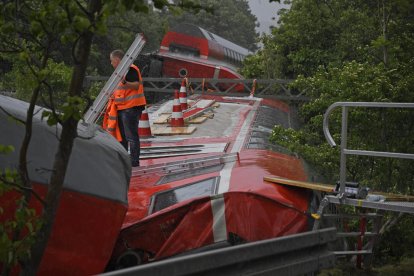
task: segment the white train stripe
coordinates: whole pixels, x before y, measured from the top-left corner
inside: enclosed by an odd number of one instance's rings
[[[227,225],[226,221],[225,212],[224,193],[228,192],[230,183],[231,173],[234,166],[236,162],[231,162],[225,164],[223,168],[220,172],[220,179],[218,191],[217,195],[211,197],[211,204],[213,216],[213,230],[214,242],[218,242],[220,241],[227,240]],[[261,99],[256,99],[255,103],[246,118],[242,126],[238,135],[235,143],[232,148],[230,152],[233,153],[240,152],[255,114],[255,112],[260,104]]]
[[[256,99],[255,103],[246,118],[242,126],[234,144],[231,150],[231,153],[235,153],[241,150],[245,140],[252,121],[255,115],[255,111],[260,104],[261,99]],[[220,172],[220,181],[219,185],[218,194],[224,193],[229,190],[230,179],[232,170],[236,162],[227,163]]]
[[[213,232],[214,242],[218,242],[227,240],[226,218],[225,217],[225,207],[224,198],[223,194],[220,195],[211,197],[211,203],[213,218]]]
[[[220,69],[221,69],[220,66],[215,66],[215,71],[214,72],[213,79],[217,79],[219,77]]]

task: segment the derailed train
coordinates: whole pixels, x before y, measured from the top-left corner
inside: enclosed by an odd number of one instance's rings
[[[187,134],[162,136],[158,135],[142,140],[142,156],[141,167],[131,169],[127,153],[119,143],[96,125],[79,124],[79,132],[70,161],[55,225],[38,274],[86,275],[157,260],[180,254],[296,233],[309,230],[311,201],[310,191],[292,187],[281,186],[262,180],[266,176],[275,176],[297,180],[306,180],[310,177],[301,159],[284,152],[268,142],[271,129],[276,123],[289,127],[291,122],[289,106],[277,101],[255,98],[233,98],[203,95],[190,99],[190,109],[201,105],[209,115],[202,124],[187,124],[180,132]],[[40,111],[35,117],[33,136],[28,155],[29,174],[34,190],[43,197],[47,188],[51,166],[58,141],[59,129],[49,126],[42,120]],[[8,113],[23,120],[26,116],[27,104],[11,98],[0,96],[0,106],[9,113],[0,112],[1,145],[14,145],[16,151],[11,154],[1,156],[0,163],[2,169],[17,166],[19,148],[24,134],[24,126],[10,119]],[[2,221],[11,218],[15,205],[16,195],[5,194],[1,198],[1,204],[4,211],[0,217]],[[170,101],[150,112],[152,122],[172,108]],[[31,206],[39,211],[42,205],[32,196]],[[155,133],[160,126],[153,123],[151,127]],[[178,132],[166,124],[162,127]]]
[[[196,78],[241,79],[243,78],[237,71],[245,57],[252,53],[248,50],[202,28],[194,25],[182,23],[170,29],[164,36],[161,42],[160,49],[156,53],[143,55],[138,58],[138,64],[142,71],[143,77],[163,77],[180,78],[185,77]]]
[[[173,101],[168,101],[160,105],[153,105],[149,110],[152,136],[141,140],[141,167],[131,168],[128,154],[115,139],[96,125],[80,122],[66,177],[53,231],[39,269],[39,275],[88,275],[159,260],[173,256],[297,233],[309,230],[313,221],[309,215],[313,197],[309,190],[278,185],[264,180],[265,175],[305,181],[312,177],[302,160],[295,155],[269,142],[272,128],[277,124],[287,127],[296,127],[289,105],[277,100],[248,97],[229,97],[204,94],[188,97],[189,109],[183,113],[186,125],[179,128],[168,126],[168,115],[172,110]],[[41,118],[42,108],[37,106],[35,113],[32,138],[27,156],[29,175],[34,191],[42,197],[46,194],[51,170],[60,134],[60,126],[51,127]],[[12,98],[0,96],[0,145],[13,145],[15,150],[12,154],[0,155],[0,168],[18,168],[19,150],[24,134],[24,126],[10,117],[25,120],[28,104]],[[204,60],[203,65],[211,62],[214,69],[211,73],[221,77],[222,67],[218,66],[219,47],[212,42],[221,40],[200,28],[195,30],[212,39],[200,38],[199,49],[195,46],[174,44],[168,34],[161,45],[160,54],[166,63],[171,53],[162,51],[181,48]],[[1,206],[4,212],[0,213],[0,223],[12,219],[16,204],[17,192],[9,192],[0,197]],[[231,44],[220,42],[228,48],[223,52],[234,59],[247,53]],[[39,213],[43,205],[33,196],[29,205]],[[185,67],[188,75],[194,74],[191,67]],[[233,53],[229,49],[239,49],[240,56]],[[180,75],[180,64],[175,71]]]

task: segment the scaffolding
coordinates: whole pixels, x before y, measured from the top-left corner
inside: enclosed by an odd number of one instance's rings
[[[352,155],[406,159],[414,159],[414,154],[408,153],[386,152],[349,149],[347,144],[348,134],[348,114],[350,108],[397,108],[401,109],[414,108],[414,103],[389,103],[367,102],[338,102],[331,105],[324,114],[323,129],[326,138],[329,144],[333,147],[337,146],[329,130],[329,117],[336,108],[341,108],[342,113],[341,120],[340,165],[340,177],[336,193],[326,194],[321,201],[316,214],[313,214],[315,221],[313,229],[316,230],[320,228],[323,220],[328,225],[336,225],[338,232],[337,234],[338,238],[355,238],[357,242],[356,250],[352,250],[346,247],[341,250],[334,252],[336,256],[347,256],[351,255],[356,256],[357,267],[361,267],[362,261],[366,267],[370,265],[373,249],[379,238],[380,230],[383,223],[383,215],[385,211],[390,211],[400,213],[414,214],[414,197],[410,196],[371,192],[369,197],[367,192],[364,196],[359,196],[355,193],[349,192],[348,183],[346,178],[347,164],[347,156]],[[359,231],[350,231],[346,226],[346,222],[352,219],[359,220]],[[352,214],[346,212],[346,206],[351,206],[355,207],[356,213]]]

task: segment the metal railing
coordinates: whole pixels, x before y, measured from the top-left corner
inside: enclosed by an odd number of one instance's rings
[[[348,122],[348,113],[350,107],[385,108],[414,108],[414,103],[392,103],[370,102],[336,102],[330,106],[325,113],[323,121],[323,129],[325,137],[330,145],[335,148],[336,144],[329,131],[329,116],[335,108],[341,107],[342,109],[341,137],[340,152],[340,184],[339,195],[345,195],[346,169],[346,155],[359,155],[377,157],[404,158],[402,159],[414,159],[414,154],[403,153],[385,152],[376,151],[356,150],[348,149],[347,146]]]
[[[308,273],[316,272],[324,268],[334,267],[335,261],[335,254],[328,249],[328,244],[336,240],[336,228],[327,228],[320,230],[312,231],[239,245],[176,257],[148,264],[133,267],[103,274],[107,276],[134,275],[148,275],[155,276],[168,275],[172,276],[195,275],[212,275],[216,276],[245,275],[302,275]]]
[[[188,93],[200,94],[219,95],[240,96],[251,95],[257,97],[268,97],[282,100],[303,101],[307,101],[309,100],[303,91],[294,91],[289,88],[288,85],[293,80],[273,79],[225,79],[203,78],[187,78],[188,88]],[[166,93],[173,95],[175,89],[178,89],[182,82],[182,78],[161,78],[145,77],[143,80],[145,88],[145,92]],[[92,82],[97,81],[105,81],[108,77],[96,76],[86,76],[84,83],[84,87],[86,88],[90,87]]]

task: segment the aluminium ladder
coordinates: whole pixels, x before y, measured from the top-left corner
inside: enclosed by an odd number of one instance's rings
[[[119,64],[110,77],[93,103],[85,114],[84,121],[88,123],[96,123],[100,116],[101,116],[102,112],[107,104],[108,100],[115,90],[118,84],[122,79],[125,75],[129,69],[131,65],[141,51],[146,41],[142,34],[137,34],[136,38],[128,50]]]

